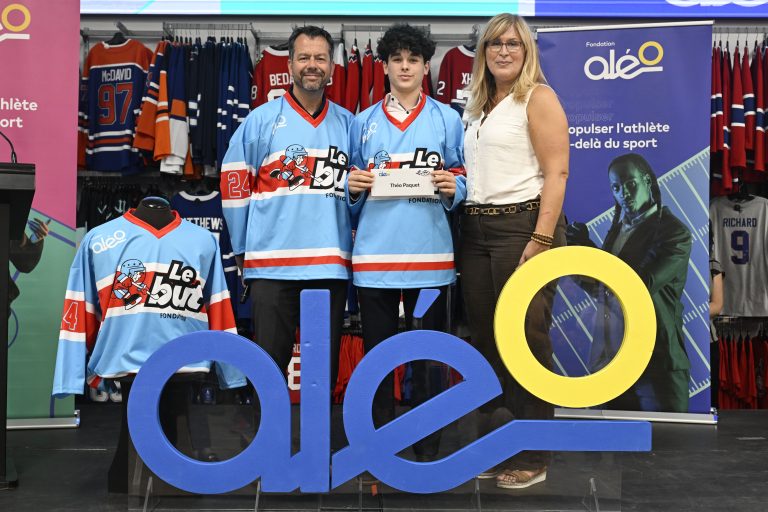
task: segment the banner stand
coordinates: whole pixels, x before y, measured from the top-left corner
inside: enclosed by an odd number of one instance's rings
[[[73,416],[69,417],[37,418],[7,419],[7,430],[31,430],[57,428],[78,428],[80,424],[80,410],[76,409]]]
[[[709,414],[695,413],[683,413],[640,411],[604,410],[594,409],[581,409],[555,408],[555,418],[562,419],[581,419],[596,420],[600,419],[611,420],[629,420],[678,423],[700,424],[715,425],[718,423],[718,414],[714,408]]]
[[[709,135],[712,21],[544,28],[536,32],[542,67],[551,87],[557,92],[569,122],[571,176],[563,209],[570,223],[567,229],[568,245],[594,247],[618,257],[642,278],[650,293],[656,317],[656,339],[652,359],[638,382],[604,406],[606,411],[561,410],[558,417],[660,421],[713,424],[717,421],[710,399],[712,376],[708,306],[709,296]],[[627,321],[609,285],[576,275],[560,280],[553,310],[552,346],[556,373],[573,377],[596,374],[618,354]]]

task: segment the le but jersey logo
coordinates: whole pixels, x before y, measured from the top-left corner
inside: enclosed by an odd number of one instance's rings
[[[172,340],[152,355],[137,374],[128,403],[128,423],[133,442],[144,463],[159,477],[178,488],[195,493],[211,494],[235,491],[259,478],[265,492],[328,492],[367,470],[393,488],[412,493],[434,493],[452,489],[523,450],[582,451],[648,451],[651,445],[651,428],[648,422],[616,421],[512,421],[444,458],[428,463],[409,461],[396,455],[407,447],[455,421],[502,393],[501,385],[489,363],[467,342],[446,333],[431,331],[404,332],[387,339],[365,355],[350,378],[343,408],[343,424],[350,445],[330,455],[330,295],[327,290],[302,291],[300,312],[302,367],[301,406],[301,450],[291,454],[291,407],[284,373],[263,349],[245,338],[225,332],[201,331]],[[498,300],[495,327],[498,350],[507,369],[524,388],[545,401],[567,407],[584,407],[602,404],[620,395],[637,381],[650,360],[656,335],[656,318],[649,292],[637,274],[619,258],[596,248],[566,247],[544,252],[518,269],[507,283]],[[236,365],[254,385],[261,407],[261,419],[256,437],[242,452],[227,461],[208,463],[193,460],[181,454],[165,439],[158,413],[160,394],[165,383],[180,367],[203,359]],[[611,363],[592,375],[574,378],[557,375],[540,364],[529,348],[524,332],[527,308],[537,292],[550,281],[569,275],[581,275],[600,280],[613,291],[624,311],[625,330],[621,348]],[[462,381],[385,425],[375,429],[371,415],[373,399],[380,382],[398,365],[422,359],[444,362],[462,375]],[[440,293],[436,290],[423,290],[413,315],[420,318]]]
[[[179,311],[200,312],[203,306],[203,292],[197,277],[197,272],[193,267],[184,265],[182,261],[172,260],[167,273],[156,272],[151,283],[146,307],[151,307],[164,309],[169,308]]]

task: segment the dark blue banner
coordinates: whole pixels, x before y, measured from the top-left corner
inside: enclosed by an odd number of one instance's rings
[[[768,0],[636,0],[629,2],[622,2],[614,0],[590,0],[575,2],[568,0],[535,0],[535,16],[577,17],[640,17],[644,18],[655,17],[700,18],[745,18],[768,17]]]
[[[708,220],[709,121],[711,24],[684,24],[672,26],[652,25],[580,29],[576,31],[539,31],[538,40],[545,74],[566,110],[570,129],[570,173],[564,209],[569,223],[569,244],[597,246],[616,255],[636,271],[650,291],[657,318],[657,341],[648,370],[631,391],[607,407],[614,409],[706,413],[710,411]],[[556,366],[563,375],[583,375],[597,372],[615,355],[624,333],[623,312],[609,289],[593,280],[570,278],[561,280],[555,310],[555,323],[552,332]]]

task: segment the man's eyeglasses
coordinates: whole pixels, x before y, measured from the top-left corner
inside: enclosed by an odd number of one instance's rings
[[[509,53],[515,53],[519,52],[524,48],[524,44],[520,41],[514,40],[507,42],[503,42],[499,40],[494,40],[487,43],[486,46],[491,52],[496,53],[500,53],[502,48],[505,47]]]

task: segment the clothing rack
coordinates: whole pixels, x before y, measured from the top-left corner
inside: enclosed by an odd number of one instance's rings
[[[120,20],[115,23],[116,30],[104,29],[92,29],[85,27],[80,29],[81,38],[86,42],[92,38],[99,40],[108,40],[114,36],[116,31],[121,33],[127,37],[139,39],[160,39],[171,34],[166,33],[164,28],[161,30],[132,30],[127,27]]]
[[[721,335],[732,335],[748,334],[753,335],[759,333],[764,333],[768,332],[768,318],[762,317],[746,317],[724,316],[718,316],[713,319],[717,333]]]
[[[202,36],[201,32],[205,32],[217,34],[224,36],[243,37],[248,33],[258,40],[258,31],[255,30],[252,23],[185,23],[163,22],[163,31],[170,36],[180,35],[185,36]]]
[[[358,34],[367,34],[370,39],[372,34],[382,34],[392,26],[390,25],[369,25],[347,24],[342,24],[341,29],[341,37],[345,39],[351,33],[354,37],[358,37]],[[427,34],[431,34],[431,24],[414,24],[413,27],[419,28],[425,30]]]

